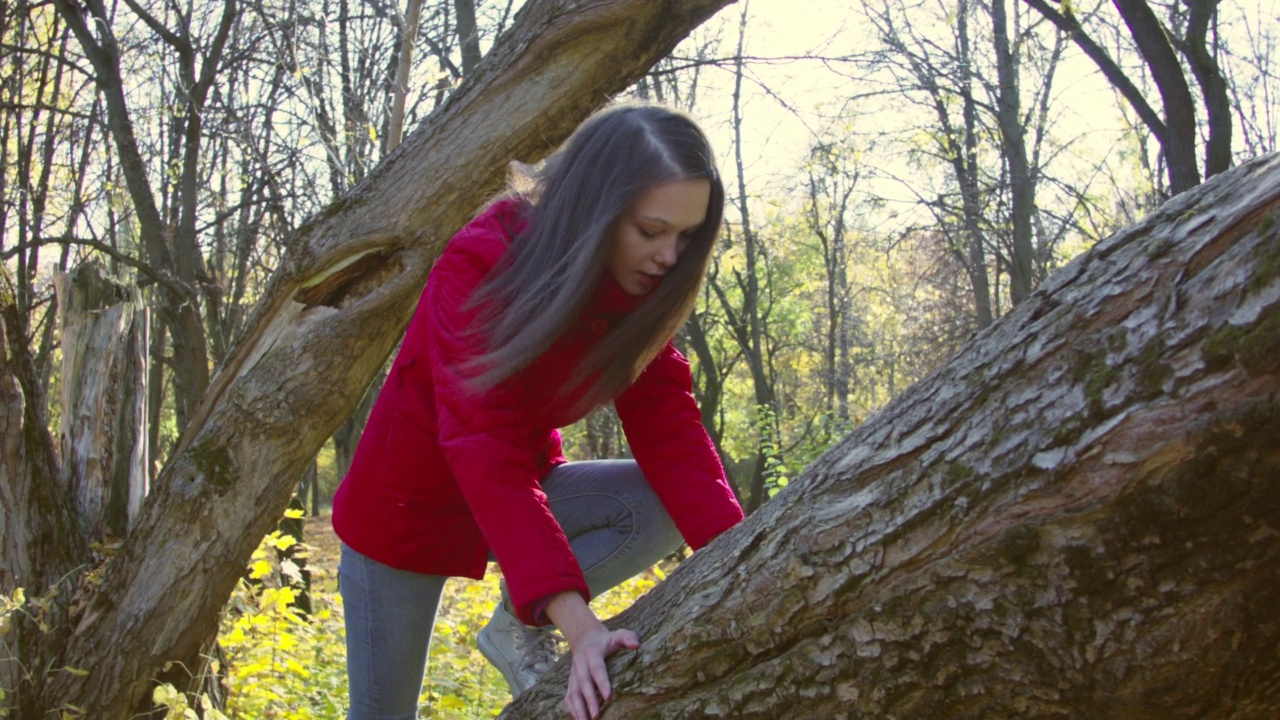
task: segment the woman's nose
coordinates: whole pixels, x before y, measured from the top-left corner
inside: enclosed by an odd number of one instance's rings
[[[664,241],[659,245],[655,260],[662,268],[666,269],[671,267],[675,263],[678,256],[677,241],[674,236],[668,241]]]

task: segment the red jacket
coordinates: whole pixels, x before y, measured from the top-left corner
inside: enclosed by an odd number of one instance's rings
[[[501,200],[455,235],[433,268],[403,342],[358,445],[352,464],[334,499],[333,525],[340,538],[356,551],[392,567],[428,574],[483,578],[491,548],[502,568],[517,615],[527,624],[536,624],[531,612],[536,602],[558,592],[575,590],[588,598],[587,585],[539,483],[555,465],[565,462],[557,429],[582,419],[573,402],[554,397],[601,335],[645,299],[628,295],[605,272],[593,302],[572,327],[529,367],[488,393],[478,394],[466,388],[456,368],[478,351],[466,333],[476,313],[464,309],[471,294],[504,253],[522,222],[516,202]],[[632,385],[614,400],[633,455],[687,542],[695,550],[743,518],[692,396],[689,362],[669,343]]]

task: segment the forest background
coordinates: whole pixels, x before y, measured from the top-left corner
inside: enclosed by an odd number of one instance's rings
[[[703,25],[623,97],[663,102],[692,112],[714,136],[731,206],[702,300],[678,342],[694,363],[697,399],[745,508],[755,510],[821,451],[1027,296],[1051,270],[1182,190],[1277,145],[1277,7],[1261,0],[1089,3],[872,0],[844,2],[742,0]],[[76,452],[67,416],[75,401],[65,346],[67,293],[97,275],[111,298],[138,302],[135,328],[145,349],[143,477],[162,466],[298,227],[346,194],[472,71],[521,6],[511,1],[350,0],[189,2],[130,0],[109,7],[91,1],[78,18],[49,3],[3,0],[0,9],[0,252],[10,277],[20,330],[42,384],[52,436],[63,438],[64,461]],[[315,584],[301,611],[303,564],[283,535],[272,535],[228,607],[217,665],[224,678],[204,698],[232,717],[339,717],[344,700],[339,607],[332,591],[332,555],[305,563]],[[425,716],[490,716],[505,702],[501,680],[469,651],[470,637],[492,606],[492,584],[455,583],[437,637]],[[299,505],[319,519],[354,449],[376,382],[364,404],[325,447],[299,485]],[[570,458],[616,457],[627,452],[616,416],[605,408],[565,433]],[[619,607],[662,575],[660,567],[605,602]],[[116,46],[85,43],[100,10]],[[32,612],[32,600],[6,586],[6,615]],[[123,518],[98,539],[106,546],[127,531],[133,505],[125,503]],[[188,701],[162,686],[156,690],[178,714]],[[104,90],[103,75],[114,72],[116,90]]]

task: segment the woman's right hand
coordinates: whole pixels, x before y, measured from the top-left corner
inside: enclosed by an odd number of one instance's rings
[[[607,702],[612,697],[612,688],[605,660],[622,649],[639,649],[639,638],[633,631],[625,629],[611,630],[601,623],[580,595],[573,591],[554,595],[546,606],[545,612],[568,641],[572,655],[572,663],[564,702],[573,720],[595,720],[599,716],[602,700]]]

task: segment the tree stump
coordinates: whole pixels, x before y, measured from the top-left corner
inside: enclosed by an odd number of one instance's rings
[[[128,287],[107,277],[101,264],[92,260],[69,273],[56,275],[54,281],[59,303],[62,358],[61,383],[61,480],[69,496],[74,497],[83,535],[100,540],[108,533],[122,539],[139,511],[149,487],[147,434],[148,314],[135,287]]]

